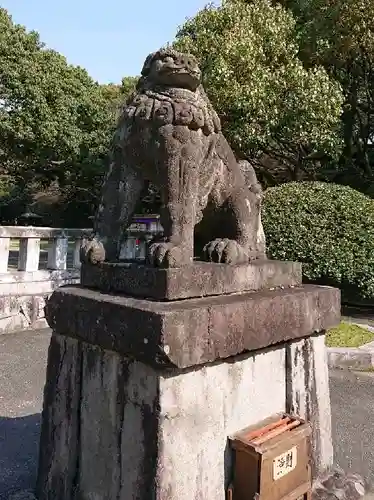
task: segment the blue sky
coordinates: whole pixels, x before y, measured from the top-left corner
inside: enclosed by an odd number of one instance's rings
[[[135,75],[139,74],[144,58],[150,53],[174,38],[177,29],[187,17],[192,16],[210,1],[208,0],[61,0],[0,0],[0,6],[8,10],[15,22],[24,25],[29,30],[36,30],[48,47],[52,48],[65,55],[69,63],[86,68],[90,75],[101,83],[120,82],[122,76]]]

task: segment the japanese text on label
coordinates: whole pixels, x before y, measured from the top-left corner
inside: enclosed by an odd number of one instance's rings
[[[290,472],[295,469],[297,462],[297,447],[295,447],[278,456],[273,460],[273,479],[276,480],[284,476]]]

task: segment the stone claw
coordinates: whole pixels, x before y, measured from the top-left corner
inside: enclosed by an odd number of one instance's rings
[[[183,253],[181,248],[169,242],[155,242],[150,245],[147,258],[148,263],[155,267],[166,268],[172,268],[181,267],[183,264]]]
[[[101,241],[96,238],[90,239],[84,239],[81,246],[80,251],[80,259],[81,263],[89,263],[94,265],[105,261],[106,254],[104,246]]]
[[[205,245],[203,250],[206,260],[213,262],[219,263],[234,264],[247,263],[251,260],[250,256],[247,252],[239,243],[234,240],[226,239],[216,239]]]

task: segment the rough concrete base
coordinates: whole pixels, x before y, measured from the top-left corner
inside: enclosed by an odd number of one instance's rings
[[[347,369],[370,370],[374,368],[374,349],[372,346],[368,347],[363,346],[358,348],[328,348],[328,364],[329,368]]]
[[[327,349],[328,359],[328,364],[329,368],[335,369],[372,370],[374,367],[374,341],[373,341],[356,348],[340,347],[342,348],[334,347],[330,347]],[[352,322],[350,318],[346,318],[345,320],[372,332],[374,331],[374,327],[363,322]]]
[[[44,309],[48,295],[44,294],[42,295],[6,296],[0,297],[0,334],[30,329],[44,328],[48,327],[48,325],[45,318]]]
[[[41,270],[30,272],[17,271],[4,273],[0,273],[0,334],[5,333],[9,333],[21,330],[44,328],[48,326],[44,313],[44,308],[47,300],[53,292],[59,287],[66,284],[75,284],[79,282],[80,275],[78,270],[73,269],[69,270]]]
[[[335,467],[324,474],[315,481],[313,485],[313,493],[312,498],[316,500],[369,500],[374,497],[369,493],[366,494],[367,486],[363,478],[357,474],[350,473],[346,473],[338,467]]]
[[[309,394],[308,401],[316,401],[316,395],[310,395],[310,391],[318,389],[318,397],[329,401],[328,385],[315,379],[320,376],[318,360],[307,361],[306,357],[324,357],[324,335],[310,342],[311,349],[301,349],[300,355],[305,357],[297,365],[297,378],[312,365],[314,385],[309,383],[302,392],[300,377],[294,384],[288,378],[295,376],[286,363],[286,346],[282,345],[208,365],[185,370],[160,371],[116,353],[107,351],[78,340],[54,334],[50,346],[44,405],[37,495],[39,500],[72,500],[74,492],[79,498],[136,499],[165,498],[172,500],[189,500],[193,498],[206,498],[212,500],[224,500],[226,488],[230,480],[231,457],[227,445],[227,436],[270,415],[286,410],[286,402],[293,399],[297,386],[300,394]],[[309,414],[315,430],[325,426],[325,432],[315,432],[314,439],[332,440],[327,434],[329,427],[316,420],[330,417],[319,410]],[[330,445],[318,442],[316,446],[320,451],[319,462],[331,466]],[[300,342],[296,342],[287,349],[297,350]],[[327,375],[322,371],[322,379]]]

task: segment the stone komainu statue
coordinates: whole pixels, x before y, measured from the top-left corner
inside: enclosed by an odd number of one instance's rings
[[[151,182],[159,188],[163,205],[160,216],[164,234],[162,238],[150,244],[148,255],[151,264],[162,267],[179,267],[191,264],[194,256],[194,229],[205,241],[202,250],[206,260],[224,263],[246,263],[252,260],[265,257],[265,243],[260,214],[262,193],[253,169],[247,162],[238,163],[229,145],[221,131],[220,121],[201,85],[201,72],[194,57],[167,48],[149,55],[146,59],[136,91],[127,101],[120,116],[112,146],[110,168],[103,186],[102,199],[96,217],[93,238],[84,242],[81,251],[82,262],[117,261],[126,229],[130,224],[135,208],[147,182]]]

